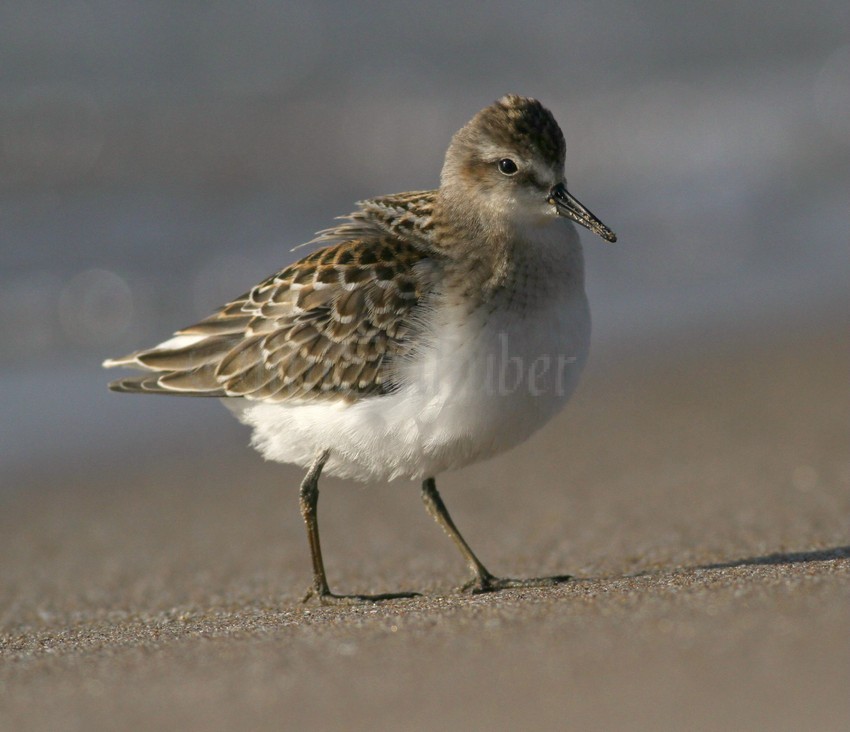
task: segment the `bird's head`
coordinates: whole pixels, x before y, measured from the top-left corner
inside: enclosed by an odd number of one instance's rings
[[[564,137],[551,112],[535,99],[508,94],[478,113],[454,136],[447,152],[441,178],[441,194],[452,202],[455,209],[467,205],[481,208],[475,214],[488,220],[529,224],[545,224],[562,216],[582,225],[608,241],[616,241],[616,235],[568,192],[564,175],[565,149]]]

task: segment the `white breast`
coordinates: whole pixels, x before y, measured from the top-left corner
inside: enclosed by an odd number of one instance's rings
[[[460,306],[438,306],[417,354],[398,368],[402,387],[395,393],[350,404],[329,403],[277,404],[225,400],[242,421],[254,428],[252,443],[267,459],[307,466],[322,449],[332,450],[325,470],[331,474],[363,480],[421,479],[475,462],[520,444],[561,410],[574,389],[588,353],[590,320],[583,284],[581,253],[574,230],[565,247],[563,228],[555,239],[541,243],[523,268],[516,289],[469,313]]]

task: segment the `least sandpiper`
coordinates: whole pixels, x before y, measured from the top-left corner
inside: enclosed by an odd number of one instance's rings
[[[421,481],[425,507],[460,549],[473,574],[460,590],[474,592],[555,584],[569,578],[498,579],[485,568],[456,528],[435,486],[435,475],[493,456],[522,442],[560,411],[573,391],[587,357],[590,332],[582,249],[573,221],[613,243],[615,235],[568,192],[564,174],[565,141],[553,114],[536,100],[509,94],[478,113],[453,137],[445,157],[439,188],[367,199],[339,225],[320,232],[314,241],[322,247],[272,276],[195,325],[183,329],[158,346],[103,363],[145,370],[143,374],[114,381],[109,388],[121,392],[219,397],[252,431],[252,443],[265,458],[307,468],[299,496],[312,556],[313,580],[309,593],[324,603],[377,599],[391,596],[335,595],[329,590],[320,545],[317,518],[318,482],[321,472],[364,481],[386,481],[399,478]]]

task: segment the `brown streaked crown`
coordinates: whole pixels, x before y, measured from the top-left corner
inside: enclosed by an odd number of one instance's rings
[[[566,148],[563,133],[551,112],[535,99],[509,94],[478,113],[458,135],[468,130],[476,130],[485,135],[495,143],[516,151],[528,159],[539,157],[556,169],[564,166]]]

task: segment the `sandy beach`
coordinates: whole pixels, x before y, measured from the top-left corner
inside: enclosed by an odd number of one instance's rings
[[[85,465],[64,475],[24,474],[0,511],[0,730],[222,729],[423,729],[840,730],[850,722],[850,570],[846,335],[835,325],[798,324],[722,337],[717,333],[663,338],[595,353],[577,397],[564,414],[523,447],[492,461],[445,477],[438,484],[459,525],[493,572],[517,575],[571,573],[578,579],[554,589],[513,591],[471,597],[450,594],[466,575],[461,559],[420,505],[417,485],[364,486],[324,480],[320,510],[330,582],[339,592],[418,590],[423,597],[347,608],[299,604],[308,582],[308,555],[297,506],[298,471],[264,463],[244,446],[248,436],[235,424],[230,432],[190,435],[167,457],[154,460],[129,448],[118,466]]]

